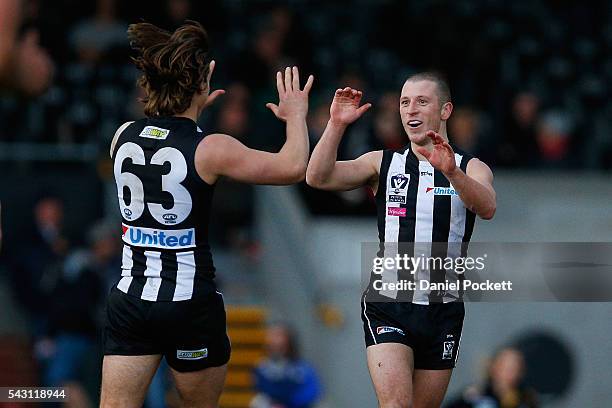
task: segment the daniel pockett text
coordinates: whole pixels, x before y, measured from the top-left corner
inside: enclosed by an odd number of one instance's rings
[[[445,292],[462,290],[467,291],[512,291],[512,282],[508,280],[499,281],[485,280],[469,280],[469,272],[482,272],[485,268],[486,254],[476,257],[438,257],[422,255],[418,256],[410,256],[406,254],[395,254],[395,256],[373,258],[372,267],[372,272],[380,277],[372,281],[372,288],[378,291],[438,291]],[[382,278],[386,272],[395,273],[400,270],[409,271],[413,279],[402,279],[390,281]],[[434,270],[445,271],[453,278],[435,282],[423,277],[430,275],[425,272]],[[464,275],[462,279],[458,279],[458,275]]]

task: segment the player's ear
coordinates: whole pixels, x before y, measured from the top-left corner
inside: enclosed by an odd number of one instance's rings
[[[443,104],[441,111],[441,119],[443,120],[447,120],[450,118],[453,108],[453,106],[451,102],[447,102]]]

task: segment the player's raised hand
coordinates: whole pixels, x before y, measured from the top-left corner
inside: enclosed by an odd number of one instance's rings
[[[444,174],[450,174],[456,169],[456,163],[453,149],[445,139],[436,132],[430,130],[425,134],[433,141],[433,149],[430,151],[423,147],[419,146],[414,148],[418,153],[425,157],[434,168],[440,171]]]
[[[206,108],[212,105],[219,96],[223,95],[226,91],[222,89],[221,89],[210,92],[204,106]],[[211,82],[211,78],[215,68],[216,64],[216,63],[213,59],[210,63],[208,76],[207,79],[207,83],[210,90]]]
[[[267,103],[266,107],[272,111],[279,120],[286,121],[291,118],[305,119],[308,111],[308,96],[314,80],[314,76],[310,74],[303,90],[300,90],[299,69],[295,66],[285,68],[284,75],[279,71],[276,76],[277,88],[279,96],[279,101],[278,105],[271,103]]]
[[[334,123],[346,126],[354,122],[366,112],[372,105],[369,103],[359,106],[363,95],[363,91],[356,90],[349,87],[336,90],[330,109],[330,120]]]

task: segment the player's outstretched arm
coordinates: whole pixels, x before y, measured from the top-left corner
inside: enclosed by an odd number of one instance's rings
[[[336,90],[330,109],[330,119],[325,130],[312,155],[309,162],[306,175],[306,180],[309,185],[316,188],[326,190],[351,190],[368,184],[375,190],[377,185],[379,168],[382,157],[382,151],[369,152],[354,160],[342,161],[337,161],[337,149],[347,126],[355,121],[372,106],[368,103],[359,107],[363,93],[348,87]]]
[[[469,161],[465,173],[457,166],[454,157],[454,152],[448,142],[438,134],[430,130],[426,135],[431,138],[433,143],[433,149],[429,150],[423,147],[418,147],[414,149],[422,155],[431,163],[433,167],[441,171],[450,182],[467,208],[477,214],[480,218],[488,220],[493,218],[496,210],[496,194],[492,184],[493,180],[493,175],[489,167],[484,163],[476,158]]]
[[[303,90],[300,91],[299,72],[297,67],[287,68],[284,74],[277,72],[277,85],[279,96],[279,105],[270,103],[266,105],[278,118],[286,123],[286,142],[278,153],[272,153],[249,148],[231,136],[220,134],[213,134],[206,137],[199,145],[196,152],[196,167],[201,177],[207,182],[211,184],[215,182],[219,176],[226,176],[237,181],[255,184],[287,185],[299,182],[304,179],[308,160],[309,148],[306,118],[308,107],[308,96],[314,80],[312,74],[308,79]]]

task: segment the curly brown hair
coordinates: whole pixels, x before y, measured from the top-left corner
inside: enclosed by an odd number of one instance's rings
[[[144,111],[147,116],[170,116],[187,111],[196,92],[202,92],[209,73],[209,61],[208,56],[209,46],[208,35],[200,23],[193,21],[188,21],[172,33],[162,29],[152,24],[143,22],[129,25],[127,32],[130,46],[139,54],[132,59],[138,69],[143,73],[137,84],[143,88],[145,95],[141,100],[145,104]]]

